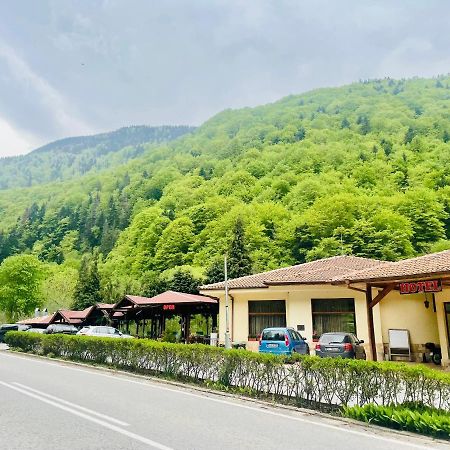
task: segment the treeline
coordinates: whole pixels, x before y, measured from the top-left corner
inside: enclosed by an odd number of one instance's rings
[[[0,159],[0,190],[16,187],[26,187],[56,181],[62,181],[80,176],[90,172],[94,172],[119,165],[143,155],[150,150],[149,144],[155,145],[174,140],[185,134],[192,132],[196,128],[187,126],[162,126],[158,127],[140,126],[130,126],[111,132],[88,136],[67,138],[50,143],[24,156],[12,157]]]

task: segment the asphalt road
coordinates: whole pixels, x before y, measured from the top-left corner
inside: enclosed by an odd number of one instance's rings
[[[3,350],[0,354],[0,447],[7,450],[20,449],[149,449],[274,449],[278,450],[301,449],[390,450],[444,448],[450,447],[429,439],[411,437],[311,414],[266,406],[251,402],[198,391],[191,389],[110,372],[14,354]]]

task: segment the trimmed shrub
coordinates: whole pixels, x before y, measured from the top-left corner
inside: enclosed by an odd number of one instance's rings
[[[335,409],[342,406],[386,405],[400,405],[406,402],[414,402],[429,407],[450,410],[450,375],[420,366],[409,366],[399,363],[364,361],[294,355],[288,358],[276,355],[255,353],[242,350],[230,350],[198,344],[184,345],[147,340],[100,338],[83,336],[47,335],[18,332],[9,332],[4,339],[11,347],[18,350],[93,364],[98,364],[142,374],[148,374],[213,385],[221,388],[234,389],[256,396],[269,396],[275,400],[290,402],[300,406],[318,407],[322,409]]]
[[[445,439],[450,439],[450,414],[446,411],[434,408],[415,402],[401,405],[376,405],[370,404],[362,406],[343,407],[343,415],[350,418],[396,429],[410,431]]]

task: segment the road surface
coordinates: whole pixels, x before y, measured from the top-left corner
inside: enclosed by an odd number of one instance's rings
[[[445,448],[450,447],[428,439],[405,436],[312,414],[265,406],[260,404],[168,384],[105,371],[15,354],[2,350],[0,354],[0,446],[5,449],[56,449],[183,449],[272,449],[283,450],[296,449],[395,450]]]

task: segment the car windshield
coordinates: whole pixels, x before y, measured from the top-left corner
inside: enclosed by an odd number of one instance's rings
[[[265,330],[262,336],[262,340],[269,341],[284,341],[285,339],[285,334],[284,330]]]
[[[334,344],[332,343],[339,344],[344,343],[346,338],[346,335],[342,334],[326,334],[322,335],[319,341],[319,343],[324,344]]]

